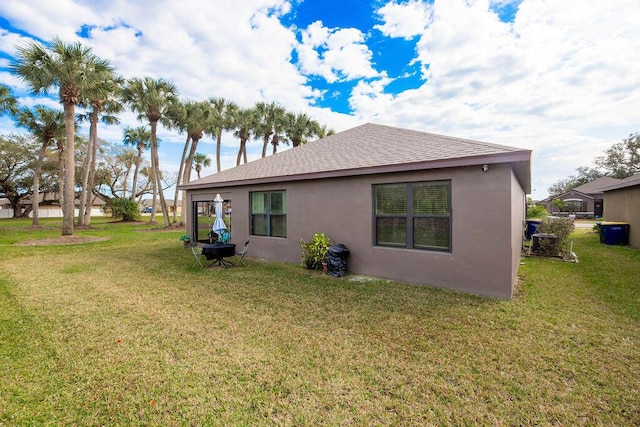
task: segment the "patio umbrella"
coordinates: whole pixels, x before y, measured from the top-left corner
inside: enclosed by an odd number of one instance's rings
[[[227,230],[227,228],[223,218],[223,200],[219,193],[217,194],[214,200],[214,207],[216,218],[212,227],[212,231],[218,234],[220,239],[223,232]]]

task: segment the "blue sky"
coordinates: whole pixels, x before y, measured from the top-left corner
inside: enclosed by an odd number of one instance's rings
[[[175,83],[184,99],[226,98],[248,107],[259,101],[277,101],[291,111],[305,112],[336,131],[371,122],[533,149],[532,177],[534,198],[545,198],[549,185],[573,173],[576,167],[589,165],[605,149],[639,129],[640,93],[640,62],[633,60],[640,52],[640,3],[636,0],[619,0],[613,8],[608,0],[572,0],[554,1],[532,0],[241,0],[196,1],[142,0],[91,1],[87,0],[3,0],[0,4],[0,82],[10,85],[26,106],[41,103],[57,107],[55,98],[34,97],[6,68],[17,46],[32,40],[47,41],[56,35],[67,41],[81,41],[111,63],[123,77],[145,76],[162,77]],[[185,137],[162,128],[161,168],[175,172]],[[139,125],[132,113],[122,114],[122,125],[100,129],[100,137],[119,143],[124,125]],[[234,166],[237,143],[230,134],[224,135],[222,164],[224,169]],[[205,136],[198,151],[214,156],[213,138]],[[249,143],[250,160],[260,156],[260,141]],[[15,131],[10,119],[0,119],[0,132]]]

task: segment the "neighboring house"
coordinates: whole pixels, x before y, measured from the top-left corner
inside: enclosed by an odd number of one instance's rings
[[[309,240],[315,232],[325,232],[335,244],[344,243],[350,250],[348,272],[417,284],[423,284],[510,299],[516,286],[527,193],[530,193],[530,151],[511,147],[373,124],[366,124],[325,138],[197,180],[180,187],[187,190],[187,228],[193,239],[200,241],[211,220],[205,214],[218,192],[225,201],[232,241],[239,245],[250,238],[249,253],[254,257],[295,263],[301,260],[300,239]]]
[[[40,218],[63,218],[62,211],[57,199],[57,193],[50,193],[42,194],[39,195],[39,211],[38,213]],[[93,197],[91,209],[91,216],[99,216],[103,215],[102,208],[106,202],[96,197]],[[0,218],[12,218],[14,214],[9,205],[4,205],[0,201]],[[32,198],[29,196],[21,200],[20,204],[21,212],[32,207]],[[75,205],[75,216],[78,212],[79,200],[76,200]],[[29,217],[34,216],[30,210]]]
[[[610,187],[604,188],[605,209],[604,216],[607,221],[614,221],[624,222],[630,224],[629,229],[629,245],[640,249],[640,174],[635,175],[621,180],[616,184]]]
[[[619,183],[619,179],[608,177],[602,177],[595,180],[577,187],[567,192],[557,195],[550,196],[540,202],[545,205],[547,210],[550,214],[560,216],[565,215],[574,214],[579,218],[602,218],[604,209],[603,188]],[[553,204],[554,200],[561,200],[563,204],[562,208]]]

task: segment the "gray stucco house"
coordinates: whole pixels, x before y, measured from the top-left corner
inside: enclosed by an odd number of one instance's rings
[[[604,212],[606,221],[623,222],[630,224],[629,229],[629,245],[636,248],[640,248],[640,173],[619,181],[617,184],[604,188],[605,211]]]
[[[187,210],[187,228],[193,239],[200,240],[209,225],[206,213],[217,192],[224,198],[233,240],[239,246],[250,238],[250,255],[259,258],[298,263],[301,258],[300,239],[309,240],[315,232],[324,232],[336,243],[343,243],[350,249],[349,272],[406,282],[453,289],[502,298],[510,298],[516,285],[526,204],[526,194],[530,193],[530,150],[487,143],[374,124],[366,124],[319,140],[194,181],[179,188],[186,190]]]

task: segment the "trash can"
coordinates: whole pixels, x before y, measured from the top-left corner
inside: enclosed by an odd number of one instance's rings
[[[347,258],[350,252],[346,246],[342,244],[338,244],[331,247],[327,254],[327,274],[328,274],[334,277],[343,277],[347,275]]]
[[[598,226],[600,238],[600,242],[609,245],[628,245],[629,228],[629,224],[621,222],[599,222]]]
[[[526,225],[525,230],[525,237],[527,240],[531,239],[532,235],[536,233],[537,229],[542,220],[538,219],[526,219],[525,222]]]

